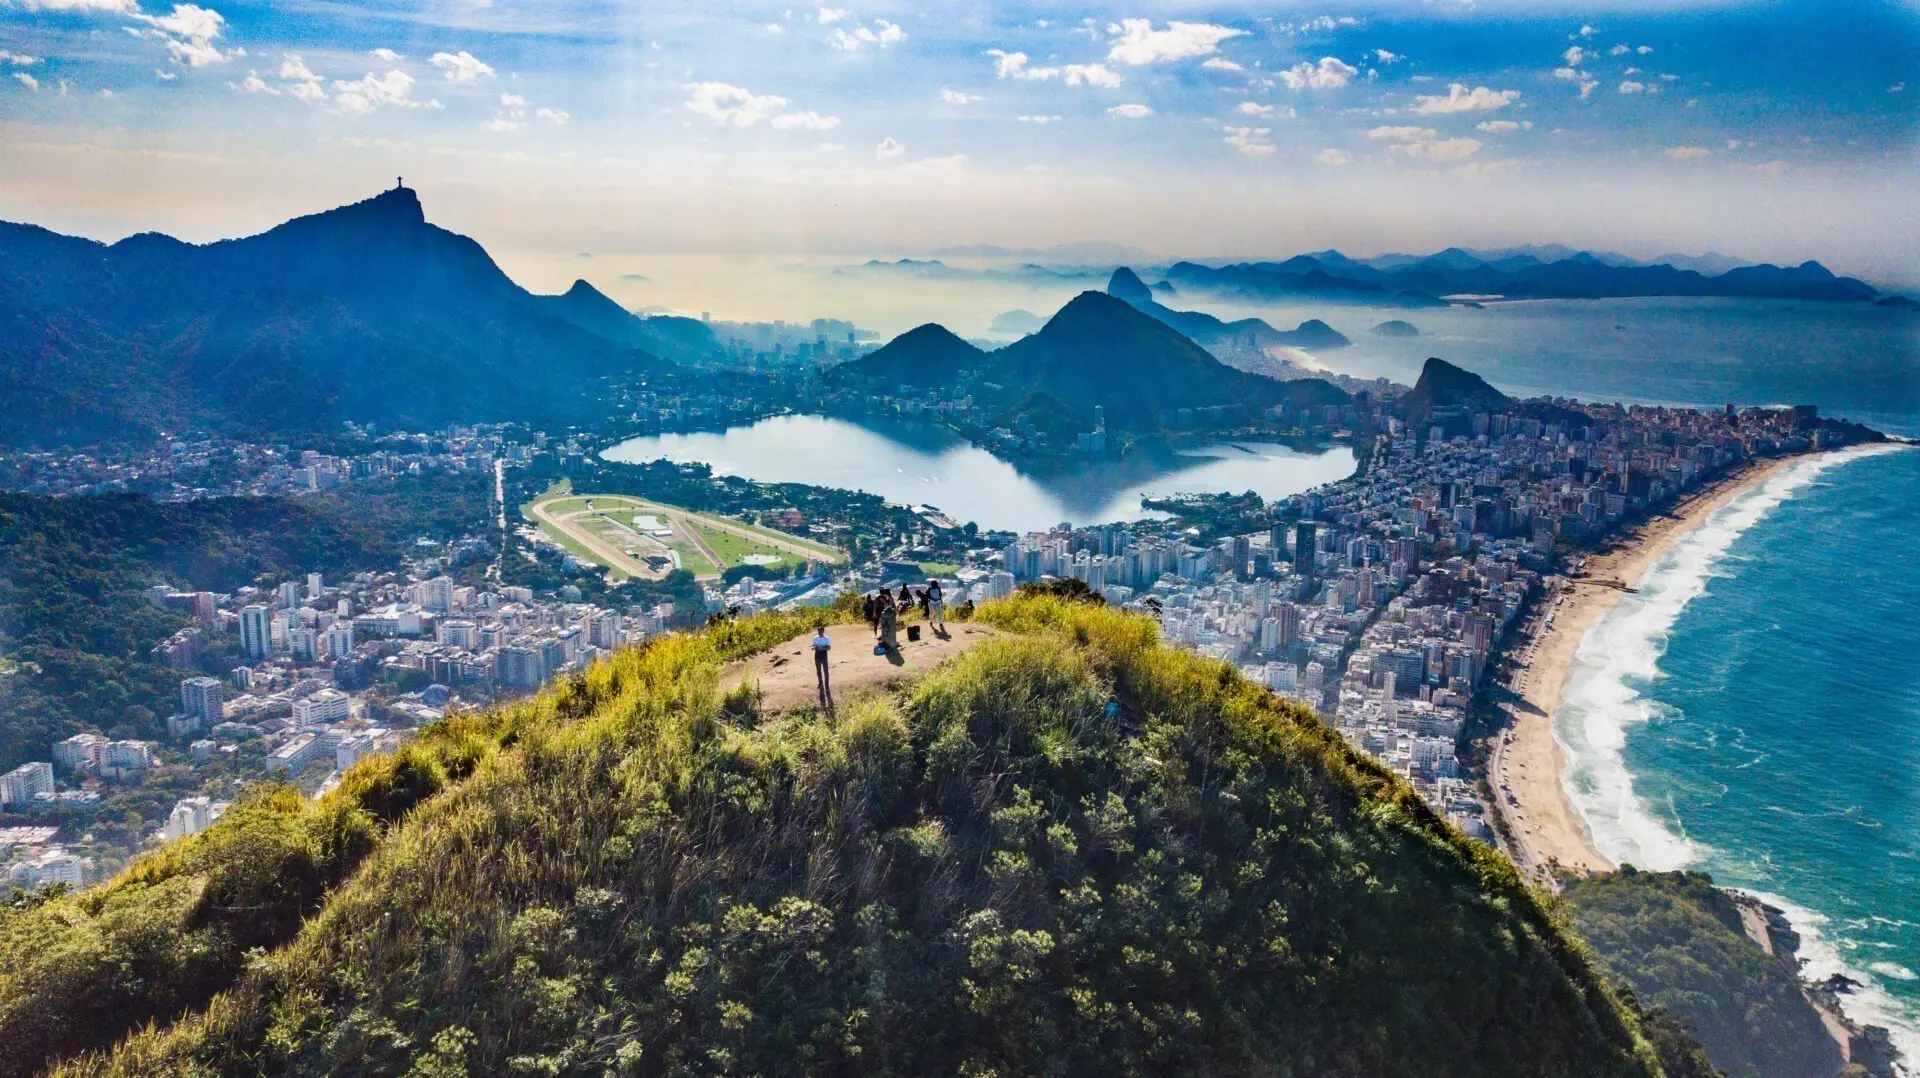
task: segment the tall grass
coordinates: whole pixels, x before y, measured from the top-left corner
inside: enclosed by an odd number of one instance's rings
[[[846,701],[837,713],[760,714],[751,693],[727,707],[718,688],[725,663],[794,634],[809,616],[750,619],[626,652],[534,700],[423,738],[414,762],[378,781],[354,775],[335,796],[365,822],[287,844],[353,862],[286,941],[248,956],[206,1005],[177,1008],[104,1051],[72,1061],[73,1073],[694,1073],[792,1071],[919,1073],[1180,1071],[1198,1073],[1652,1075],[1659,1068],[1584,959],[1503,861],[1479,851],[1311,718],[1213,663],[1158,647],[1150,621],[1038,596],[983,606],[981,619],[1008,632],[901,688]],[[204,888],[208,877],[181,868],[136,886]]]

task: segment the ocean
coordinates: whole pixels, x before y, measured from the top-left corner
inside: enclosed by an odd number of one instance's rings
[[[1920,666],[1920,448],[1875,447],[1803,459],[1731,502],[1672,547],[1582,641],[1556,730],[1567,758],[1567,789],[1601,853],[1648,869],[1704,869],[1722,885],[1754,892],[1784,910],[1801,935],[1810,979],[1842,972],[1862,985],[1844,1001],[1850,1017],[1888,1027],[1907,1061],[1920,1061]]]

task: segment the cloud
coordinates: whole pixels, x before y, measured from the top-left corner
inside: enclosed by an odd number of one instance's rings
[[[1664,150],[1666,155],[1677,160],[1686,160],[1699,159],[1711,156],[1711,151],[1705,147],[1695,146],[1676,146]]]
[[[757,95],[744,88],[721,82],[703,82],[682,86],[692,94],[684,104],[685,108],[722,126],[748,127],[773,117],[786,107],[787,99],[774,95]]]
[[[1318,17],[1310,18],[1298,23],[1290,22],[1281,22],[1273,25],[1274,31],[1279,33],[1298,34],[1333,31],[1338,28],[1360,26],[1360,20],[1352,16],[1334,17],[1326,14]],[[1460,0],[1470,5],[1473,0]]]
[[[260,78],[256,71],[250,70],[245,78],[236,88],[241,92],[277,96],[282,92],[273,87]]]
[[[1438,132],[1433,129],[1410,126],[1380,126],[1367,131],[1367,138],[1377,141],[1409,142],[1435,138]]]
[[[1632,50],[1631,46],[1623,43],[1612,46],[1608,51],[1608,55],[1613,56],[1621,56],[1630,53]]]
[[[1229,72],[1244,72],[1245,68],[1240,64],[1220,56],[1213,56],[1201,64],[1202,69]]]
[[[558,126],[564,126],[569,122],[571,117],[569,112],[549,107],[543,107],[535,111],[535,117]]]
[[[943,88],[940,92],[939,99],[944,103],[952,105],[964,105],[980,101],[984,99],[979,95]]]
[[[1581,65],[1588,55],[1582,47],[1576,45],[1566,49],[1562,56],[1567,66],[1574,67]]]
[[[1625,95],[1642,94],[1647,92],[1648,88],[1646,84],[1638,81],[1630,80],[1623,80],[1618,87],[1618,92]]]
[[[322,85],[318,80],[296,83],[290,86],[287,91],[290,96],[307,104],[316,105],[326,101],[328,97]]]
[[[494,117],[485,125],[487,129],[498,132],[511,132],[524,128],[527,102],[524,96],[512,93],[502,93],[499,98],[499,107]]]
[[[1422,95],[1417,97],[1413,112],[1420,115],[1447,114],[1503,108],[1522,95],[1516,90],[1493,91],[1483,86],[1469,90],[1462,83],[1452,83],[1446,96]]]
[[[1276,147],[1271,141],[1269,128],[1261,127],[1230,126],[1223,128],[1225,142],[1237,148],[1244,154],[1251,156],[1267,156],[1276,153]]]
[[[1021,115],[1016,118],[1021,122],[1043,125],[1058,122],[1063,118],[1059,115]]]
[[[1114,106],[1106,110],[1109,116],[1128,119],[1141,119],[1154,115],[1154,110],[1147,105],[1129,103]]]
[[[1597,33],[1596,28],[1590,25],[1582,25],[1576,34],[1582,38],[1593,38]]]
[[[24,72],[17,72],[13,74],[13,78],[30,91],[37,91],[40,85],[39,81],[32,75]]]
[[[1130,66],[1142,66],[1161,61],[1179,60],[1216,53],[1220,42],[1244,34],[1242,30],[1207,23],[1169,22],[1165,30],[1153,30],[1151,19],[1122,19],[1119,26],[1110,26],[1109,31],[1116,39],[1107,56],[1109,61]]]
[[[306,81],[316,80],[320,77],[307,66],[302,56],[298,54],[286,53],[283,58],[279,73],[279,78]]]
[[[1556,79],[1567,81],[1577,81],[1584,78],[1584,73],[1574,68],[1568,67],[1554,68],[1553,75]]]
[[[1352,157],[1344,151],[1336,148],[1322,149],[1316,156],[1315,161],[1323,165],[1336,166],[1343,166],[1351,163]]]
[[[1266,104],[1249,101],[1239,103],[1236,111],[1246,115],[1267,118],[1274,116],[1276,112],[1276,107],[1270,104]]]
[[[1584,100],[1589,98],[1599,84],[1597,80],[1583,77],[1579,84],[1579,97]]]
[[[1390,146],[1389,151],[1403,154],[1411,157],[1432,160],[1462,160],[1476,154],[1484,145],[1477,140],[1470,138],[1449,138],[1445,139],[1428,139]]]
[[[389,48],[382,47],[371,50],[368,55],[389,63],[394,63],[404,60],[404,56]]]
[[[137,36],[155,37],[163,41],[173,62],[196,68],[224,61],[235,55],[245,55],[242,49],[224,53],[213,43],[222,37],[225,19],[216,11],[193,4],[175,4],[169,14],[159,16],[143,14],[131,5],[125,12],[127,17],[148,27],[145,32],[127,28]]]
[[[1906,82],[1898,82],[1888,87],[1888,93],[1900,93],[1904,91],[1906,87]]]
[[[1482,122],[1476,125],[1477,130],[1484,132],[1496,134],[1507,134],[1522,130],[1531,130],[1534,125],[1531,121],[1490,120]]]
[[[403,71],[393,70],[380,77],[369,73],[360,79],[351,81],[335,80],[333,86],[335,93],[334,104],[340,111],[353,115],[363,115],[373,112],[378,106],[418,107],[419,103],[412,100],[410,94],[415,80]]]
[[[1789,168],[1784,161],[1774,160],[1761,164],[1750,166],[1748,171],[1773,178],[1779,178]]]
[[[1302,62],[1278,73],[1280,78],[1292,90],[1300,90],[1304,88],[1321,89],[1346,87],[1358,70],[1333,56],[1325,56],[1316,64]]]
[[[496,73],[491,66],[481,61],[464,49],[456,54],[441,52],[434,53],[429,59],[430,64],[443,72],[448,80],[458,83],[472,82],[482,77],[492,76]]]
[[[872,26],[856,26],[851,31],[837,27],[828,37],[829,44],[837,50],[848,52],[855,52],[867,45],[886,48],[905,40],[907,35],[901,27],[884,19],[876,19]]]
[[[1374,53],[1377,62],[1383,65],[1392,64],[1404,59],[1404,54],[1397,54],[1385,49],[1379,48],[1375,48]]]
[[[905,146],[891,137],[885,137],[875,147],[875,158],[883,160],[901,157],[905,152]]]
[[[840,125],[840,118],[833,116],[823,116],[812,110],[784,114],[772,117],[770,127],[780,130],[828,131]]]
[[[10,64],[16,66],[31,66],[41,62],[40,58],[24,54],[10,52],[4,49],[0,49],[0,63]]]
[[[1062,80],[1068,85],[1088,85],[1107,88],[1118,87],[1123,81],[1120,75],[1101,64],[1072,64],[1055,67],[1032,67],[1026,53],[991,49],[984,53],[996,59],[996,77],[1033,81]]]
[[[852,13],[846,9],[836,9],[823,7],[818,9],[816,18],[819,25],[830,25],[846,18]]]

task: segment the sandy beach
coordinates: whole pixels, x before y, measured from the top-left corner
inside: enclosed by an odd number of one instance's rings
[[[1568,800],[1562,783],[1563,756],[1553,732],[1555,717],[1581,641],[1597,620],[1680,538],[1726,504],[1801,458],[1760,459],[1700,490],[1667,511],[1615,537],[1607,548],[1575,559],[1567,577],[1554,580],[1540,610],[1515,648],[1517,670],[1511,682],[1510,727],[1494,738],[1488,765],[1498,811],[1505,817],[1511,839],[1507,849],[1523,871],[1544,875],[1556,869],[1603,872],[1616,866],[1593,849],[1582,822]]]

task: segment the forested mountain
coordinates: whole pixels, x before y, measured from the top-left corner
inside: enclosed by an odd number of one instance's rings
[[[91,891],[0,914],[0,1071],[98,1050],[89,1072],[230,1074],[1119,1073],[1483,1076],[1653,1076],[1662,1072],[1654,1047],[1508,861],[1438,820],[1412,790],[1312,718],[1207,659],[1159,647],[1147,618],[1029,595],[984,606],[979,617],[1001,634],[917,679],[824,712],[764,710],[754,690],[721,691],[724,665],[806,630],[813,614],[769,614],[628,650],[524,702],[435,724],[395,755],[366,758],[316,802],[263,788],[203,834],[167,847]]]
[[[1095,407],[1103,408],[1109,429],[1145,433],[1163,428],[1168,413],[1182,408],[1265,407],[1283,403],[1306,407],[1346,403],[1348,394],[1319,378],[1284,382],[1229,367],[1166,323],[1107,293],[1087,291],[1070,301],[1037,332],[990,353],[976,348],[936,325],[920,326],[873,353],[835,368],[829,379],[839,385],[865,385],[886,393],[899,385],[968,387],[975,397],[1009,409],[1028,404],[1063,411],[1084,430],[1091,426]]]
[[[661,336],[645,324],[621,333],[572,316],[582,304],[560,297],[535,297],[509,279],[475,241],[429,224],[413,190],[401,186],[359,203],[291,221],[256,236],[196,246],[153,233],[107,245],[26,225],[0,224],[0,398],[35,405],[0,409],[0,444],[50,445],[139,440],[196,425],[244,435],[337,430],[343,420],[416,428],[508,418],[557,424],[593,415],[590,404],[608,380],[643,377],[663,364],[643,347]]]

